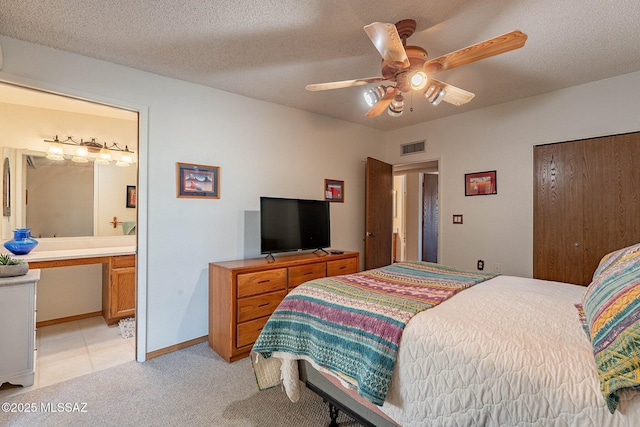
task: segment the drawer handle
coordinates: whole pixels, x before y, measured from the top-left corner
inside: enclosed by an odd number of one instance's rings
[[[261,284],[270,282],[270,279],[265,279],[267,280],[262,280],[257,283]]]
[[[304,275],[310,275],[314,273],[312,272],[308,272],[304,273]]]
[[[342,266],[340,267],[338,268],[340,269],[346,269],[346,266]]]
[[[262,331],[263,327],[259,328],[258,327],[257,331]]]
[[[264,303],[259,305],[257,306],[259,307],[263,307],[268,306],[271,304],[269,303]]]

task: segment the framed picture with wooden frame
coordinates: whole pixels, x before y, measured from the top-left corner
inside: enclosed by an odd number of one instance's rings
[[[177,198],[203,198],[220,199],[220,167],[186,163],[176,163]]]
[[[465,174],[465,196],[488,195],[497,194],[497,182],[496,178],[497,172],[495,171],[488,171]]]
[[[324,189],[325,195],[325,200],[332,202],[344,202],[344,181],[328,179],[325,179]]]

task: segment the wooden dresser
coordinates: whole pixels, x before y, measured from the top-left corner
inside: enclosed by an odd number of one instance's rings
[[[213,263],[209,263],[209,345],[222,357],[230,363],[248,356],[255,341],[268,318],[289,291],[305,281],[323,277],[355,273],[359,271],[359,252],[346,252],[342,254],[317,254],[309,253],[277,257],[273,261],[262,258]]]

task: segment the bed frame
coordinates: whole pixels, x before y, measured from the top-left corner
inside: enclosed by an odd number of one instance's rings
[[[358,401],[344,391],[340,386],[335,384],[322,374],[312,367],[310,363],[301,359],[298,363],[300,380],[312,391],[321,397],[329,404],[329,413],[331,421],[329,425],[332,427],[338,427],[337,419],[340,410],[345,413],[361,424],[366,427],[399,427],[384,415]]]

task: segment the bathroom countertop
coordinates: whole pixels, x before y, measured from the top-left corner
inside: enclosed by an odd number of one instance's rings
[[[83,248],[59,249],[39,251],[37,247],[31,252],[25,255],[15,255],[15,258],[22,259],[27,262],[45,261],[49,261],[71,259],[88,258],[123,255],[136,254],[136,246],[114,246],[112,247]]]
[[[136,236],[122,236],[110,237],[107,236],[103,237],[78,237],[46,238],[38,239],[39,243],[29,254],[23,255],[15,255],[15,258],[22,259],[28,262],[38,262],[71,260],[135,254],[136,252]],[[3,248],[3,252],[9,252]]]

